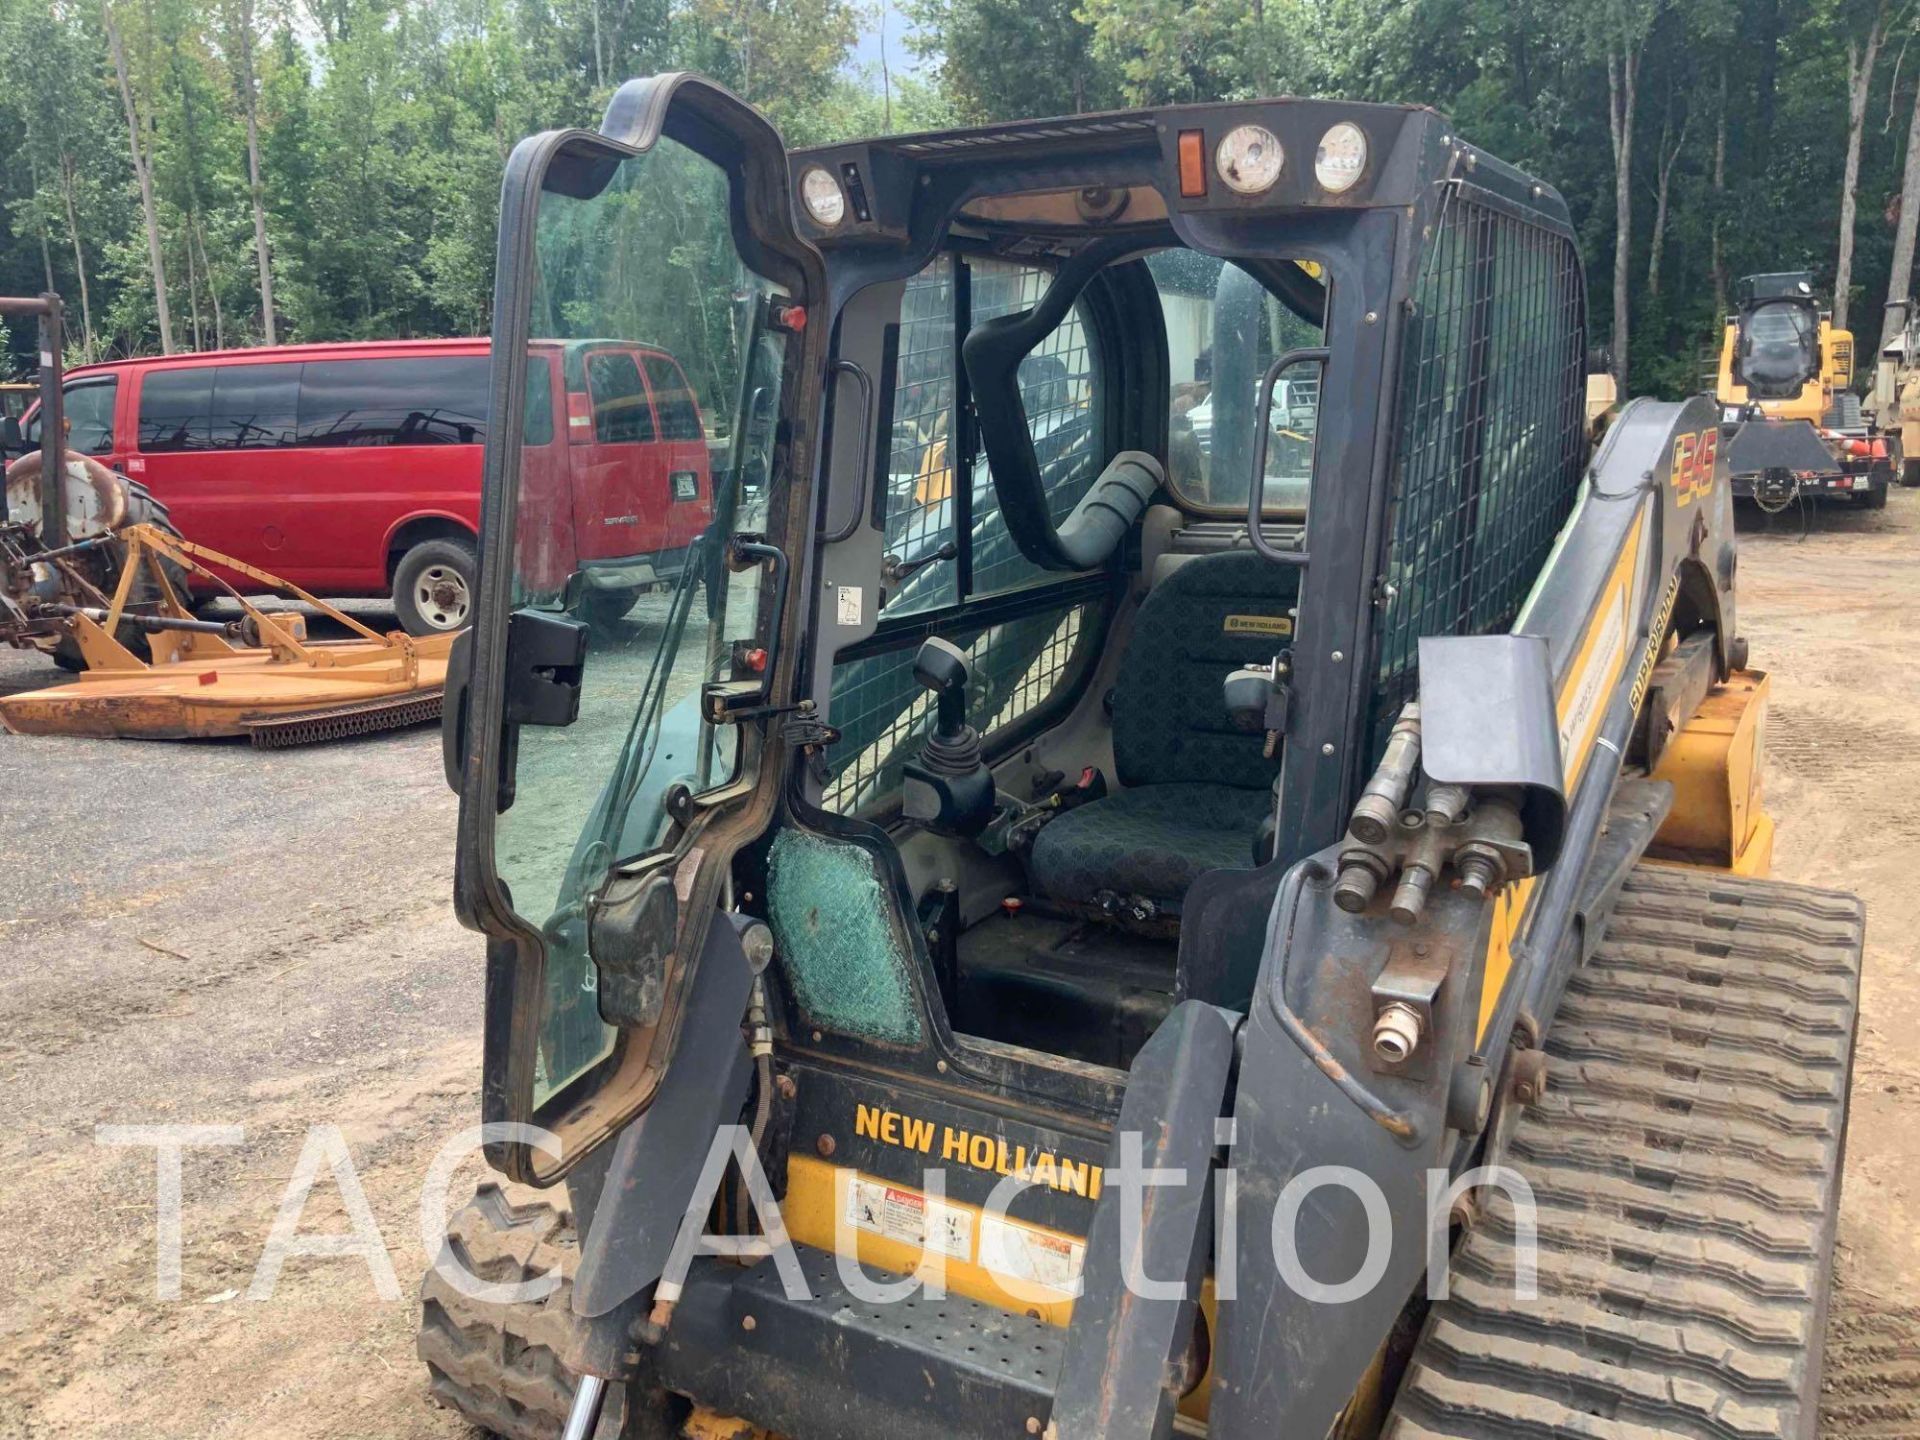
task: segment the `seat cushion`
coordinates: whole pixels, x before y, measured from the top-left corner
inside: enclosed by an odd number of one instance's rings
[[[1272,804],[1272,792],[1205,783],[1170,783],[1122,790],[1059,816],[1040,829],[1030,857],[1030,874],[1037,891],[1060,902],[1091,903],[1099,890],[1146,897],[1170,913],[1176,913],[1189,885],[1204,870],[1252,868],[1255,837]]]
[[[1112,700],[1114,754],[1118,781],[1127,788],[1175,783],[1220,784],[1266,792],[1279,766],[1265,752],[1265,736],[1237,728],[1224,706],[1222,684],[1234,669],[1268,660],[1291,645],[1291,609],[1297,602],[1299,570],[1271,563],[1247,550],[1188,559],[1155,585],[1140,608],[1118,672]]]

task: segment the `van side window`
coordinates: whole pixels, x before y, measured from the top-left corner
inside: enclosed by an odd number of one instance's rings
[[[103,379],[78,381],[63,387],[63,412],[68,425],[68,448],[87,455],[105,455],[113,450],[114,413],[118,386],[117,377],[110,376]],[[24,437],[29,445],[38,445],[39,428],[37,412],[35,419],[24,427]]]
[[[142,379],[138,417],[138,449],[151,454],[204,450],[210,447],[212,397],[215,368],[199,366],[190,368],[151,370]]]
[[[478,356],[308,361],[303,368],[299,392],[297,443],[304,446],[353,446],[483,444],[488,406],[488,358]]]
[[[626,351],[596,351],[587,356],[587,376],[596,442],[606,444],[650,442],[655,439],[652,411],[638,365],[633,355]]]
[[[652,385],[655,407],[658,412],[661,438],[668,441],[701,441],[703,436],[693,395],[678,365],[666,356],[647,356],[644,363],[647,380]]]
[[[252,449],[275,448],[294,444],[301,365],[297,363],[266,363],[221,366],[215,370],[210,408],[209,445],[217,449]]]

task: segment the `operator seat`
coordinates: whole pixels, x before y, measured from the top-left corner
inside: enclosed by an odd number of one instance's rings
[[[1124,789],[1061,814],[1039,830],[1030,856],[1030,877],[1037,891],[1062,904],[1099,906],[1101,893],[1152,900],[1159,913],[1177,915],[1192,880],[1209,869],[1253,867],[1256,834],[1270,811],[1278,758],[1264,758],[1264,736],[1235,728],[1223,704],[1222,684],[1230,670],[1269,659],[1291,645],[1289,612],[1297,603],[1299,570],[1273,564],[1246,550],[1188,559],[1155,584],[1140,609],[1112,696],[1112,736],[1117,779]]]

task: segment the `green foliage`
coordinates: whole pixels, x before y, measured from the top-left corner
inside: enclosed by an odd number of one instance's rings
[[[1607,55],[1637,54],[1630,285],[1633,387],[1673,395],[1692,389],[1718,332],[1717,295],[1741,273],[1805,265],[1832,279],[1847,133],[1847,55],[1881,11],[1879,0],[1181,0],[902,0],[925,64],[916,75],[855,73],[846,64],[870,0],[106,0],[123,44],[139,139],[152,168],[159,249],[178,344],[256,344],[264,333],[247,156],[243,40],[249,44],[280,339],[480,333],[488,326],[499,184],[512,145],[542,128],[592,123],[622,79],[680,66],[706,71],[763,107],[796,146],[878,133],[1150,103],[1303,93],[1438,106],[1483,147],[1551,181],[1566,197],[1587,263],[1594,339],[1607,340],[1616,219]],[[0,0],[0,44],[11,61],[0,118],[0,293],[34,293],[52,284],[69,299],[76,352],[104,356],[159,348],[152,267],[121,97],[98,0]],[[1852,315],[1868,354],[1888,282],[1907,124],[1920,83],[1913,8],[1888,0],[1888,30],[1869,89],[1854,240]],[[1657,195],[1663,168],[1669,180],[1656,294],[1651,279]],[[22,357],[30,337],[16,326],[9,346]]]

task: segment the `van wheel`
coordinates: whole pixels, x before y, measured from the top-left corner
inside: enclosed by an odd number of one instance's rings
[[[595,630],[616,631],[637,602],[646,587],[634,586],[614,589],[589,589],[584,592],[579,603],[579,615]]]
[[[435,539],[417,544],[404,554],[394,572],[393,600],[398,619],[407,633],[417,636],[445,633],[463,628],[472,622],[476,599],[476,557],[473,545],[465,540]]]

